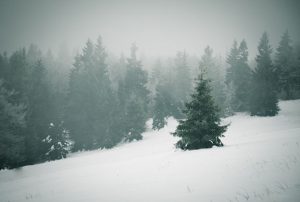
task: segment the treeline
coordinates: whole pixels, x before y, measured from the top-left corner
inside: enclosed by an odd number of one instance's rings
[[[282,38],[274,56],[268,40],[268,35],[264,33],[259,43],[255,69],[249,66],[247,45],[245,39],[240,43],[234,42],[224,65],[220,57],[216,57],[210,47],[206,48],[203,55],[200,59],[190,57],[184,52],[178,52],[175,58],[163,61],[159,60],[146,70],[141,61],[137,57],[137,48],[133,43],[130,56],[126,58],[123,56],[118,60],[108,57],[100,36],[95,43],[88,40],[81,52],[72,61],[72,65],[64,60],[70,60],[66,54],[56,58],[49,52],[45,55],[35,46],[30,46],[28,50],[24,49],[19,50],[8,56],[5,52],[0,55],[0,168],[10,168],[63,158],[71,151],[89,150],[103,148],[110,148],[121,142],[140,140],[145,129],[145,123],[149,118],[153,118],[153,129],[159,129],[165,126],[167,118],[172,116],[178,119],[184,119],[185,103],[189,102],[195,86],[194,80],[200,72],[205,71],[207,76],[211,81],[211,93],[214,101],[219,108],[219,116],[228,116],[236,112],[250,112],[251,115],[272,116],[278,113],[278,99],[296,99],[300,97],[300,48],[293,45],[287,31]]]
[[[300,58],[299,45],[294,47],[292,45],[288,32],[285,32],[282,37],[278,47],[273,55],[273,51],[269,41],[267,33],[263,33],[258,46],[258,53],[255,59],[256,65],[252,70],[248,64],[248,56],[247,45],[244,39],[240,44],[235,41],[227,58],[227,62],[229,66],[226,73],[226,84],[229,92],[228,95],[231,111],[236,112],[248,112],[252,115],[263,116],[273,116],[277,114],[279,110],[278,105],[278,99],[287,100],[300,98]]]

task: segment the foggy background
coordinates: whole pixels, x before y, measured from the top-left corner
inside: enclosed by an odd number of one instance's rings
[[[300,201],[300,25],[300,0],[138,0],[0,0],[0,201],[113,201],[188,201]]]
[[[234,39],[239,40],[245,38],[249,46],[250,58],[254,58],[258,41],[263,31],[268,31],[271,43],[275,48],[282,34],[287,28],[294,42],[299,41],[300,31],[299,21],[300,17],[300,1],[292,0],[256,0],[250,1],[242,0],[214,1],[216,0],[159,1],[155,0],[149,1],[109,0],[90,0],[86,1],[80,0],[55,0],[51,1],[39,0],[0,0],[0,52],[6,51],[10,53],[15,50],[34,43],[44,51],[51,49],[55,52],[62,47],[67,48],[72,52],[80,49],[88,38],[94,40],[100,34],[108,51],[117,55],[129,53],[130,44],[134,42],[138,45],[140,54],[148,56],[174,56],[178,50],[185,50],[190,54],[201,55],[205,46],[210,45],[214,50],[216,54],[227,55]]]

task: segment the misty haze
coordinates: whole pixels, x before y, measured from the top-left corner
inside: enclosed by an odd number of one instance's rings
[[[175,202],[229,202],[255,201],[300,202],[300,11],[300,1],[294,0],[184,0],[151,0],[0,0],[0,202],[21,202],[25,201],[48,202],[86,201]]]

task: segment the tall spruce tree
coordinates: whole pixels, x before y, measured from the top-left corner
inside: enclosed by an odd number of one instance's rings
[[[150,71],[149,79],[148,82],[148,86],[147,86],[149,90],[150,94],[149,95],[149,114],[152,118],[153,116],[154,108],[155,104],[155,100],[157,93],[157,87],[159,84],[160,80],[161,80],[163,75],[162,68],[162,63],[160,59],[158,59]]]
[[[286,31],[283,35],[280,42],[276,52],[275,59],[275,66],[278,74],[279,80],[279,89],[282,93],[281,97],[288,100],[293,98],[293,92],[294,88],[293,83],[293,79],[292,79],[295,72],[293,72],[293,68],[295,64],[294,56],[293,52],[293,48],[291,44],[291,40],[288,31]]]
[[[293,85],[295,88],[296,93],[295,98],[299,99],[300,97],[300,43],[299,43],[295,45],[295,49],[294,53],[295,57],[295,64],[293,70],[294,73],[292,79]]]
[[[3,80],[0,79],[0,140],[0,169],[7,168],[14,168],[23,165],[26,159],[25,153],[24,136],[23,129],[25,126],[25,118],[26,112],[24,104],[19,104],[11,103],[11,97],[14,95],[15,91],[10,91],[5,88],[3,84]]]
[[[125,54],[121,54],[120,58],[116,61],[117,60],[113,60],[111,65],[109,65],[109,73],[111,80],[113,89],[118,92],[119,84],[122,80],[124,80],[126,69],[126,59],[124,55]]]
[[[95,46],[89,39],[87,42],[82,54],[77,56],[75,61],[74,68],[71,73],[70,78],[69,91],[65,117],[67,129],[70,131],[70,135],[74,142],[74,150],[105,148],[113,147],[120,139],[120,134],[113,133],[114,124],[114,111],[116,107],[116,98],[113,92],[107,69],[106,58],[106,53],[103,47],[101,37],[99,37]],[[119,135],[116,137],[113,135]]]
[[[218,112],[218,108],[215,104],[212,96],[211,95],[211,88],[209,85],[209,81],[204,76],[202,71],[196,84],[195,91],[191,96],[192,97],[191,101],[186,104],[186,109],[184,112],[187,118],[186,120],[180,120],[178,127],[173,135],[177,136],[181,138],[176,144],[176,148],[177,147],[184,150],[188,150],[204,148],[209,148],[213,146],[223,146],[220,138],[227,128],[227,125],[221,126],[220,123],[220,116]]]
[[[213,55],[213,50],[208,46],[207,46],[204,51],[204,55],[202,56],[200,61],[199,64],[200,71],[206,71],[207,76],[211,81],[211,88],[212,86],[211,94],[213,97],[215,104],[220,108],[219,112],[221,116],[225,116],[226,108],[224,100],[226,99],[225,90],[224,76],[223,76],[221,71],[221,67],[217,62],[216,58]]]
[[[162,65],[160,61],[158,61],[155,66],[152,72],[151,78],[151,84],[153,85],[154,91],[152,111],[152,119],[153,117],[152,128],[158,130],[162,128],[166,125],[168,117],[172,116],[175,118],[182,118],[183,116],[182,112],[182,108],[180,104],[179,98],[175,91],[178,86],[173,84],[176,81],[172,81],[168,72],[164,71],[166,67],[162,68]]]
[[[235,69],[237,65],[238,58],[239,52],[238,48],[238,44],[236,40],[234,40],[232,47],[228,56],[226,60],[226,61],[229,65],[229,67],[226,72],[226,82],[227,84],[231,82],[235,79]]]
[[[102,148],[110,148],[119,142],[121,138],[121,134],[114,129],[118,123],[116,119],[116,113],[118,105],[115,94],[113,91],[112,84],[109,76],[108,67],[106,62],[107,54],[103,45],[101,36],[99,36],[96,43],[94,56],[95,64],[94,68],[92,70],[91,74],[94,80],[94,85],[90,84],[95,88],[91,88],[96,92],[95,100],[98,100],[98,106],[96,103],[96,119],[94,124],[96,125],[94,133],[98,133],[97,139],[98,145]]]
[[[28,86],[28,98],[26,122],[26,136],[25,141],[26,147],[27,163],[31,164],[40,161],[44,161],[44,156],[46,149],[42,144],[42,140],[47,137],[48,133],[48,125],[52,122],[51,112],[52,106],[49,88],[46,78],[46,72],[41,60],[40,60],[33,66]]]
[[[243,40],[238,47],[236,41],[234,41],[233,46],[227,58],[227,62],[229,66],[226,73],[226,83],[228,88],[233,88],[233,96],[231,100],[231,108],[235,111],[248,111],[249,101],[249,93],[250,84],[251,72],[250,68],[247,63],[248,59],[248,50],[247,45],[245,40]]]
[[[9,66],[9,60],[6,53],[2,54],[0,52],[0,79],[5,80],[3,81],[7,81],[8,80]]]
[[[30,52],[31,61],[29,60],[25,49],[22,49],[12,54],[9,59],[9,66],[5,84],[8,90],[13,92],[8,100],[9,104],[18,106],[21,105],[26,106],[26,115],[24,118],[24,127],[20,128],[22,135],[22,143],[24,146],[23,154],[25,158],[22,165],[31,164],[38,162],[43,161],[43,147],[41,143],[42,138],[46,136],[47,132],[47,126],[50,120],[49,116],[51,113],[51,107],[49,107],[50,100],[48,94],[47,82],[45,78],[45,70],[40,60],[34,62],[34,51]]]
[[[175,73],[176,71],[175,84],[176,88],[175,89],[177,99],[183,104],[189,100],[191,91],[192,91],[192,81],[189,67],[187,63],[187,55],[185,51],[181,52],[178,52],[175,59]]]
[[[251,115],[264,116],[274,116],[279,112],[277,93],[277,79],[275,67],[272,63],[271,56],[272,50],[269,44],[268,34],[264,32],[260,40],[258,48],[258,54],[256,57],[257,66],[253,72],[252,81],[252,89],[250,103],[250,109]]]
[[[146,86],[148,80],[147,76],[147,72],[142,69],[141,62],[137,58],[136,54],[137,48],[134,43],[131,48],[131,57],[127,59],[127,69],[126,74],[124,80],[120,86],[119,92],[119,96],[123,110],[123,124],[125,128],[125,140],[129,141],[142,139],[141,133],[145,131],[145,124],[148,116],[149,91]]]
[[[9,90],[13,90],[16,92],[13,98],[15,101],[20,102],[26,103],[27,101],[27,96],[26,96],[28,89],[30,72],[27,60],[26,59],[26,49],[22,49],[15,52],[10,56],[9,61],[9,69],[7,78],[6,82]]]

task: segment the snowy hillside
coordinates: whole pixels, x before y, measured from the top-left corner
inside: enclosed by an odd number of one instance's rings
[[[232,122],[223,139],[225,147],[190,151],[181,151],[174,148],[175,138],[169,134],[175,130],[177,124],[175,120],[170,119],[167,127],[157,132],[150,130],[144,134],[144,140],[127,144],[120,145],[114,149],[73,154],[67,159],[32,166],[28,166],[15,170],[8,170],[0,171],[0,202],[31,201],[41,202],[68,201],[91,202],[95,201],[108,202],[112,201],[129,202],[170,202],[239,201],[286,201],[295,202],[300,201],[300,100],[280,102],[281,111],[277,117],[251,117],[245,114],[238,114],[223,121],[227,123]]]

